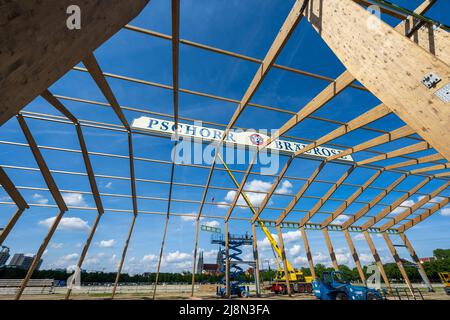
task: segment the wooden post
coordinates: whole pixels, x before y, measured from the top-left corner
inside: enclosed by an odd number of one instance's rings
[[[18,208],[7,224],[4,228],[0,233],[0,246],[1,246],[20,217],[24,210],[19,208]]]
[[[195,296],[194,295],[195,279],[196,268],[196,264],[198,245],[199,225],[199,219],[196,219],[195,233],[194,248],[193,261],[192,276],[191,293],[191,297]]]
[[[309,241],[308,242],[306,231],[304,226],[302,226],[301,228],[300,226],[301,236],[302,238],[304,243],[304,247],[308,262],[312,278],[315,279],[316,279],[316,275],[314,265],[312,256],[310,248]]]
[[[282,259],[284,267],[287,290],[289,296],[293,295],[292,294],[292,292],[290,284],[290,275],[287,264],[286,255],[285,249],[284,242],[280,225],[277,225],[276,227],[279,240],[280,248],[282,255]]]
[[[395,248],[388,234],[386,232],[382,234],[394,259],[396,263],[409,290],[413,297],[415,297],[414,291],[411,284],[410,280],[405,269],[396,249]]]
[[[417,265],[419,269],[421,275],[424,281],[429,288],[430,290],[434,292],[434,290],[424,268],[417,255],[409,240],[404,233],[400,233],[399,235],[409,252],[412,258]]]
[[[253,255],[255,263],[254,276],[255,277],[256,293],[257,296],[260,296],[261,284],[260,285],[261,277],[260,279],[259,259],[256,232],[256,227],[254,223],[252,223],[251,226],[252,230],[253,250]]]
[[[353,241],[349,232],[347,229],[344,229],[343,232],[353,258],[361,280],[363,284],[366,284],[366,278],[362,267],[359,258],[357,251],[354,245]]]
[[[225,265],[226,291],[226,298],[230,298],[231,297],[230,284],[230,265],[229,246],[229,222],[225,220],[225,247],[226,261]]]
[[[324,236],[328,250],[329,252],[333,267],[336,271],[339,271],[339,268],[334,250],[333,245],[332,245],[328,230],[327,228],[322,228],[322,232]]]
[[[386,274],[384,269],[383,264],[376,249],[374,244],[368,231],[363,231],[363,234],[368,244],[374,258],[379,270],[382,277],[389,291],[392,292],[392,289],[388,278]]]

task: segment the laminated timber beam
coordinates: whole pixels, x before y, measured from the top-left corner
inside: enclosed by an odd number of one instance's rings
[[[64,200],[56,184],[44,159],[30,131],[26,122],[21,114],[17,114],[17,119],[21,128],[30,147],[32,153],[37,163],[46,184],[59,210],[59,211],[52,223],[31,264],[15,295],[15,300],[19,300],[21,297],[39,262],[46,249],[64,214],[68,209]]]
[[[367,21],[371,18],[371,14],[351,0],[324,0],[310,3],[307,12],[307,18],[322,38],[350,72],[379,99],[428,142],[446,159],[450,160],[450,147],[442,137],[450,136],[450,110],[445,102],[436,96],[435,92],[450,82],[450,69],[449,65],[424,50],[416,44],[393,29],[383,21],[379,20],[376,28],[369,27]],[[421,80],[431,72],[437,73],[442,80],[432,91],[422,84]],[[341,45],[346,42],[346,46]]]
[[[426,156],[415,159],[413,159],[398,163],[391,165],[385,167],[386,170],[391,170],[407,166],[410,166],[418,164],[436,161],[443,159],[443,156],[438,153]]]
[[[290,283],[290,275],[287,262],[286,256],[286,252],[282,233],[280,225],[277,225],[276,229],[277,231],[281,253],[282,263],[283,261],[283,266],[285,274],[285,280],[287,288],[287,292],[290,297],[292,294],[292,289]]]
[[[343,230],[343,231],[345,238],[350,250],[350,252],[354,261],[360,278],[363,284],[366,284],[366,279],[363,268],[362,267],[356,248],[349,232],[347,229]]]
[[[321,223],[321,227],[327,227],[335,219],[340,215],[357,199],[359,195],[363,193],[371,184],[374,181],[380,176],[383,171],[382,170],[378,170],[361,186],[350,196],[330,215]]]
[[[309,243],[307,236],[306,230],[304,226],[299,228],[301,233],[301,237],[303,241],[304,245],[304,248],[308,262],[309,267],[313,280],[316,279],[316,275],[314,265],[313,259]]]
[[[324,228],[323,227],[322,232],[324,236],[327,248],[329,252],[330,257],[332,262],[333,268],[336,270],[334,271],[339,271],[339,268],[335,252],[334,253],[334,248],[331,241],[328,230],[327,228]]]
[[[421,151],[427,150],[431,148],[430,144],[424,141],[411,145],[383,154],[366,159],[357,162],[358,165],[366,165],[371,163],[388,159],[396,157],[403,155]]]
[[[2,5],[1,32],[0,46],[3,50],[0,54],[2,78],[0,82],[1,91],[0,96],[0,126],[15,115],[26,105],[39,95],[84,58],[89,53],[97,48],[130,21],[138,15],[148,2],[148,0],[140,0],[126,1],[120,0],[100,1],[80,0],[76,3],[81,10],[81,29],[70,30],[67,26],[66,22],[69,16],[65,11],[74,1],[66,0],[48,0],[37,3],[33,1],[22,0],[18,1],[10,1]]]
[[[391,285],[384,268],[383,264],[374,244],[372,239],[368,231],[363,231],[363,234],[368,244],[370,250],[374,258],[376,264],[384,281],[387,288],[391,293],[392,290]]]
[[[1,231],[0,236],[0,246],[1,246],[20,217],[25,209],[28,209],[29,207],[27,203],[18,190],[12,181],[2,167],[0,165],[0,183],[3,187],[11,199],[13,200],[17,207],[17,209],[6,225]]]
[[[407,286],[409,290],[413,297],[415,297],[414,291],[410,280],[402,262],[401,258],[400,258],[396,249],[392,241],[387,233],[382,234],[393,257]]]
[[[252,239],[253,245],[252,243],[254,262],[255,260],[255,278],[256,292],[256,296],[259,297],[260,295],[261,287],[260,266],[258,249],[257,240],[256,228],[255,223],[251,223],[252,235]]]
[[[420,182],[405,194],[396,200],[390,205],[386,207],[374,217],[372,217],[365,223],[360,227],[365,230],[370,227],[379,222],[380,221],[397,208],[405,201],[426,184],[432,180],[432,177],[427,177]]]
[[[446,182],[428,195],[424,197],[418,201],[413,205],[409,207],[389,221],[380,227],[380,230],[383,231],[387,230],[388,228],[392,227],[411,215],[413,213],[431,200],[435,197],[437,196],[443,191],[450,185],[450,182]]]
[[[415,169],[410,171],[412,174],[428,172],[429,171],[434,171],[439,170],[446,169],[450,168],[450,163],[442,163],[444,164],[440,164],[432,166]]]
[[[426,209],[426,211],[418,216],[407,222],[399,227],[398,226],[398,231],[400,232],[404,232],[414,226],[421,222],[432,215],[433,214],[444,207],[449,203],[450,199],[450,197],[445,197],[444,199],[434,205],[430,208]]]
[[[345,230],[347,228],[354,223],[364,216],[367,212],[377,204],[390,192],[403,181],[408,177],[408,174],[403,174],[383,191],[375,197],[367,204],[353,216],[349,217],[342,225],[342,226]]]
[[[372,139],[365,142],[361,143],[356,146],[347,149],[343,151],[337,155],[333,155],[327,159],[330,161],[361,151],[377,146],[396,140],[402,138],[406,137],[415,133],[416,132],[407,125],[402,127],[384,134]]]

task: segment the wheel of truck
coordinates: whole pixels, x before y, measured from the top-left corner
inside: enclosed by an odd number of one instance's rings
[[[348,300],[348,298],[347,294],[346,294],[342,292],[338,293],[336,295],[336,300]]]
[[[368,293],[367,296],[367,300],[378,300],[378,298],[372,293]]]

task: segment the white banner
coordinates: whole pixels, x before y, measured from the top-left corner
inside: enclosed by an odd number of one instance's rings
[[[225,131],[216,129],[182,123],[178,123],[178,135],[204,141],[215,141],[220,142]],[[145,130],[160,135],[172,135],[175,133],[174,129],[175,125],[173,121],[164,120],[145,116],[133,120],[131,128]],[[254,148],[263,144],[269,137],[261,133],[253,131],[230,131],[225,140],[226,145],[232,144]],[[268,149],[291,155],[305,147],[306,144],[296,142],[281,140],[275,140],[266,148]],[[339,154],[341,150],[319,146],[306,152],[307,155],[325,158],[334,155]],[[349,155],[338,158],[347,161],[353,161],[353,158]]]

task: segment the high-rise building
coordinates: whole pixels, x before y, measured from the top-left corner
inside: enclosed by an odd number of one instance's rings
[[[0,267],[6,265],[6,263],[10,256],[10,251],[8,247],[2,246],[1,245],[0,256]]]
[[[18,268],[19,269],[28,270],[33,262],[34,256],[26,256],[22,253],[18,253],[13,255],[13,257],[9,263],[9,266]],[[36,270],[38,270],[42,263],[42,259],[41,258],[36,268]]]
[[[203,257],[203,252],[202,250],[199,254],[198,262],[197,267],[197,273],[200,274],[202,273],[204,264]]]

